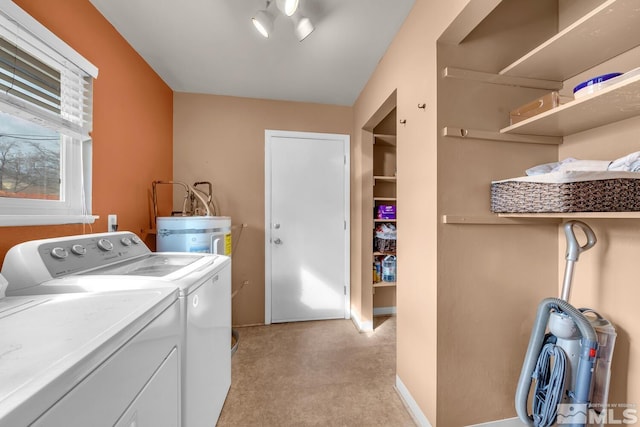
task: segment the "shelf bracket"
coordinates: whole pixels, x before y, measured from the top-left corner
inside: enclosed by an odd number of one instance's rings
[[[538,144],[557,145],[562,144],[564,138],[560,137],[528,135],[512,134],[506,134],[495,131],[488,131],[451,127],[448,126],[443,128],[442,136],[466,139],[474,139],[483,140],[504,142],[523,143]]]
[[[475,81],[500,85],[549,90],[561,90],[564,83],[556,81],[509,76],[505,75],[482,72],[450,67],[445,67],[443,71],[443,77],[450,78]]]

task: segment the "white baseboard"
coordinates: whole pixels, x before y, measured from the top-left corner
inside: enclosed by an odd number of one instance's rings
[[[414,420],[420,427],[432,427],[429,421],[419,407],[417,403],[399,377],[396,374],[396,388],[399,394],[403,400]]]
[[[373,330],[373,322],[369,321],[370,322],[362,322],[358,314],[354,313],[352,309],[351,315],[351,319],[354,324],[360,333],[361,332],[372,332]]]
[[[394,306],[390,307],[378,307],[373,309],[373,316],[395,316],[397,312],[396,308],[397,307]]]
[[[467,426],[468,427],[523,427],[525,424],[522,423],[519,418],[515,417],[517,418],[512,418],[495,421],[484,423]]]
[[[396,389],[414,420],[420,427],[432,427],[432,426],[427,418],[419,407],[417,403],[401,380],[399,376],[396,375]],[[517,417],[484,423],[466,426],[467,427],[523,427],[524,425]]]

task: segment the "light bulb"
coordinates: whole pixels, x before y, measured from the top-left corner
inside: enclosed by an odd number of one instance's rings
[[[274,17],[270,13],[265,10],[259,10],[256,14],[252,19],[253,24],[262,36],[268,38],[273,28]]]
[[[292,16],[298,8],[299,0],[286,0],[285,5],[285,14],[288,16]]]
[[[299,0],[276,0],[276,4],[279,10],[287,16],[291,16],[295,13],[298,8],[299,4]]]

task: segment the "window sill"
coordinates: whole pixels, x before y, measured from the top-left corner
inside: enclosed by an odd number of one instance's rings
[[[84,215],[0,215],[0,227],[9,226],[25,226],[48,225],[75,224],[93,224],[100,216]]]

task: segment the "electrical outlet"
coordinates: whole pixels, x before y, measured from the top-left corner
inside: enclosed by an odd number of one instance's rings
[[[109,214],[108,217],[108,227],[107,231],[109,232],[113,232],[117,231],[118,227],[117,215],[115,214]]]

